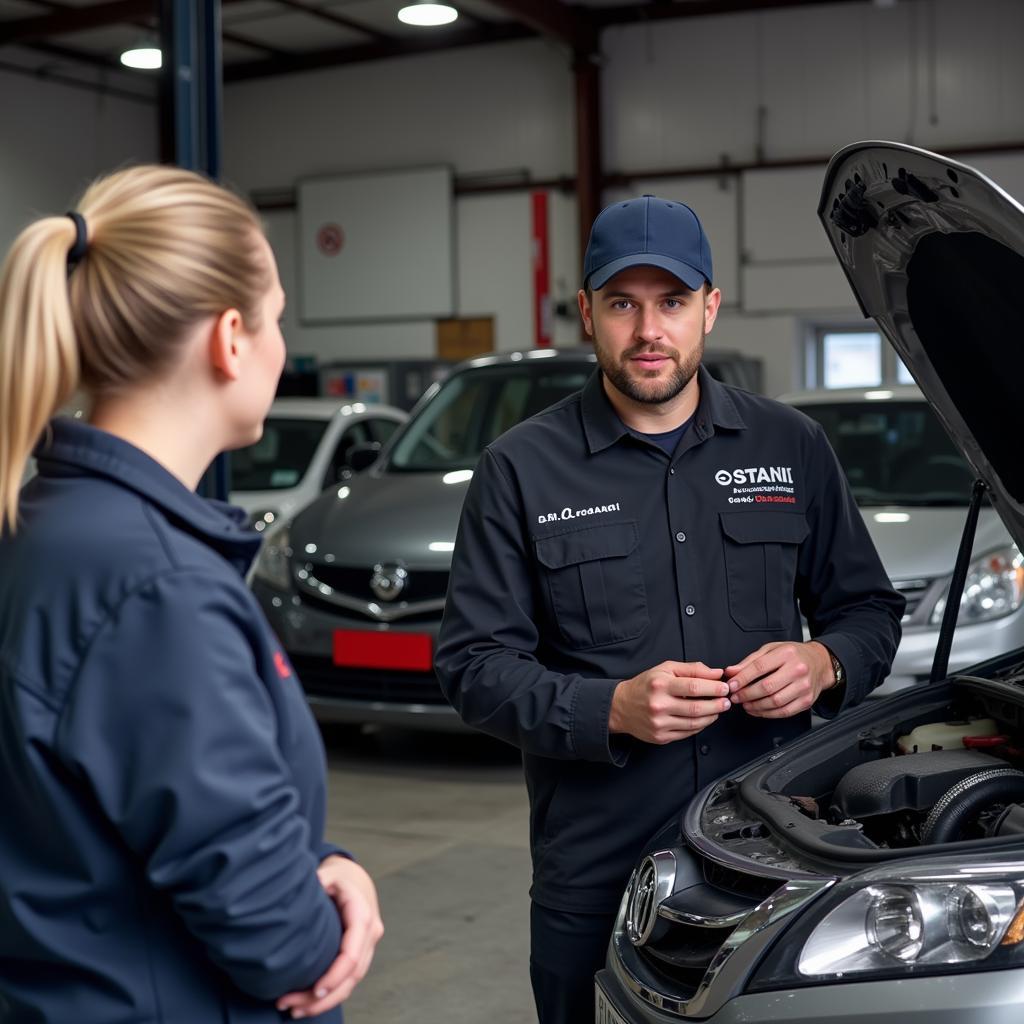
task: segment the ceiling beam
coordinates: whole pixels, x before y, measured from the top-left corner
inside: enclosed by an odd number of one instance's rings
[[[682,0],[678,3],[671,0],[652,0],[645,4],[611,6],[594,9],[593,17],[599,28],[615,25],[671,19],[702,17],[721,14],[752,12],[828,4],[848,3],[869,4],[871,0]]]
[[[379,41],[392,41],[398,37],[377,29],[343,15],[339,15],[332,10],[320,7],[306,0],[276,0],[280,5],[303,13],[343,28],[369,36]]]
[[[90,6],[77,6],[64,8],[53,13],[25,18],[0,21],[0,46],[16,43],[26,43],[40,39],[124,23],[131,23],[141,18],[156,17],[158,13],[155,0],[107,0],[102,3]],[[222,0],[223,5],[239,0]]]
[[[492,5],[504,10],[518,21],[539,33],[553,38],[581,54],[591,54],[597,51],[597,29],[595,21],[590,13],[586,13],[579,7],[570,7],[558,0],[490,0]]]
[[[388,42],[380,42],[310,52],[279,59],[262,60],[225,66],[223,79],[228,83],[312,70],[373,60],[416,55],[455,48],[516,40],[535,37],[535,33],[521,24],[495,25],[484,27],[433,34],[428,39],[414,38],[397,38]]]

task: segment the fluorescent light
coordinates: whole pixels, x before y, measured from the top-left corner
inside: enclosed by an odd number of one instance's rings
[[[893,398],[893,392],[890,390],[874,390],[864,392],[864,398],[869,401],[876,400],[880,400],[885,401]]]
[[[874,518],[877,523],[906,523],[910,521],[910,515],[906,513],[875,513]]]
[[[454,484],[467,482],[473,478],[474,470],[458,470],[449,472],[443,475],[442,480],[444,484]]]
[[[429,545],[429,550],[435,552],[454,552],[454,542],[431,542]]]
[[[144,46],[130,49],[121,53],[120,60],[123,65],[130,68],[144,70],[156,70],[162,68],[162,54],[160,49],[152,46]]]
[[[449,4],[430,2],[418,2],[402,8],[398,13],[398,19],[406,24],[422,27],[432,27],[450,24],[458,18],[458,11]]]

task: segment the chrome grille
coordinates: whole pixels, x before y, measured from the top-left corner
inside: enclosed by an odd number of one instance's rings
[[[374,565],[354,567],[320,563],[309,563],[308,568],[319,580],[337,592],[362,601],[371,602],[379,600],[370,588],[370,581],[374,574]],[[402,593],[402,600],[411,603],[445,598],[449,574],[447,570],[424,570],[410,569],[407,583]]]
[[[891,584],[895,590],[906,598],[906,607],[903,619],[905,623],[914,615],[934,581],[930,579],[908,579],[906,580],[892,580]]]

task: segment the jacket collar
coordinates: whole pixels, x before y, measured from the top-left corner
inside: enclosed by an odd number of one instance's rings
[[[597,368],[588,380],[582,391],[581,408],[584,429],[591,455],[603,450],[632,433],[622,422],[604,391],[601,371]],[[711,436],[716,428],[735,430],[746,429],[746,424],[739,412],[727,387],[712,377],[701,365],[698,370],[700,398],[694,421],[698,434],[702,439]]]
[[[260,535],[246,526],[247,516],[243,509],[221,502],[199,496],[150,456],[128,442],[79,420],[58,416],[50,424],[34,450],[40,475],[50,477],[89,475],[102,477],[127,490],[134,492],[147,502],[157,507],[178,526],[209,545],[245,572],[258,551],[262,540]]]

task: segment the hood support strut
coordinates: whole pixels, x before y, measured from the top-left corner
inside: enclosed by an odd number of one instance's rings
[[[946,678],[953,638],[968,570],[970,564],[981,504],[987,489],[986,482],[977,478],[973,483],[971,499],[945,606],[930,677],[931,683]]]

